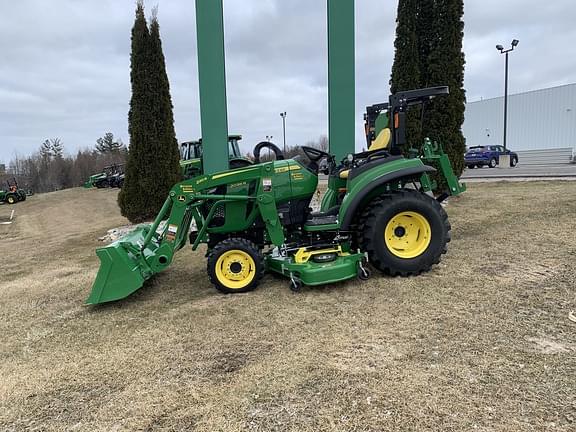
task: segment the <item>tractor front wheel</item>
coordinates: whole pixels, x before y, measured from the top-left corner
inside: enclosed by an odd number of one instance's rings
[[[439,263],[442,254],[446,252],[451,229],[446,212],[436,200],[421,192],[409,190],[404,190],[393,193],[375,201],[367,209],[364,214],[364,229],[362,235],[363,249],[368,252],[369,259],[372,265],[384,273],[393,276],[405,276],[416,275],[429,270],[435,264]]]
[[[6,198],[6,202],[9,204],[14,204],[18,201],[17,200],[16,196],[12,195],[8,195]]]
[[[264,259],[262,254],[256,245],[250,241],[242,238],[230,238],[222,241],[215,245],[213,249],[209,252],[207,263],[207,270],[210,280],[215,286],[220,291],[227,294],[248,292],[256,288],[264,273]]]

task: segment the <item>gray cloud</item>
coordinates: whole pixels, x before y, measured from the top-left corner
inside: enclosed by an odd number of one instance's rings
[[[45,138],[61,136],[68,152],[93,145],[96,139],[109,130],[127,142],[127,114],[130,95],[129,70],[130,30],[133,22],[134,0],[62,0],[51,2],[40,0],[21,0],[17,2],[4,2],[0,21],[0,161],[10,159],[16,152],[22,155],[34,151]],[[325,0],[225,0],[225,12],[229,115],[229,131],[244,134],[246,151],[268,134],[281,142],[281,111],[288,111],[288,144],[302,144],[327,132],[326,11]],[[576,81],[576,46],[570,43],[576,36],[572,23],[576,9],[571,0],[557,0],[547,3],[516,0],[467,0],[466,5],[466,85],[470,101],[502,94],[503,60],[493,47],[498,43],[506,44],[514,37],[522,41],[511,59],[511,91],[516,92]],[[148,4],[148,10],[158,2],[160,23],[175,111],[176,128],[179,141],[200,137],[194,12],[191,0],[158,0]],[[397,1],[357,0],[357,147],[362,146],[362,113],[365,105],[386,100],[392,59]]]

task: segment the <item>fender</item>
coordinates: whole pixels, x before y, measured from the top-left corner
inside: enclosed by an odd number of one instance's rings
[[[362,203],[367,196],[376,189],[386,184],[405,177],[412,177],[427,173],[436,172],[436,169],[427,165],[421,165],[421,166],[405,168],[391,172],[380,177],[370,183],[371,188],[365,188],[358,193],[352,200],[345,210],[345,213],[338,216],[341,221],[340,230],[349,230],[355,216],[358,210],[362,210]]]

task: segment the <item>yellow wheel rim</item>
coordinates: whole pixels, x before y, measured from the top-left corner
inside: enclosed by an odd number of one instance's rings
[[[254,259],[247,253],[241,250],[231,250],[222,254],[217,261],[215,271],[218,281],[227,288],[232,289],[242,289],[249,285],[254,279],[256,272],[256,267]]]
[[[406,211],[397,214],[389,221],[385,229],[385,244],[392,254],[400,258],[409,259],[420,256],[429,247],[431,240],[431,228],[427,219],[422,215],[416,212]]]
[[[9,197],[8,200],[7,200],[9,204],[13,204],[15,201],[13,197]]]

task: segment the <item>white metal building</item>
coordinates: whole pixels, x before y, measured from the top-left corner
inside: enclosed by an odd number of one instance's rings
[[[569,159],[569,155],[576,150],[576,83],[567,85],[522,93],[509,96],[508,105],[508,122],[507,147],[512,150],[531,155],[541,155],[541,158],[552,157],[564,159]],[[496,144],[501,145],[503,140],[503,124],[504,98],[500,97],[467,103],[463,131],[468,147],[476,145]]]

